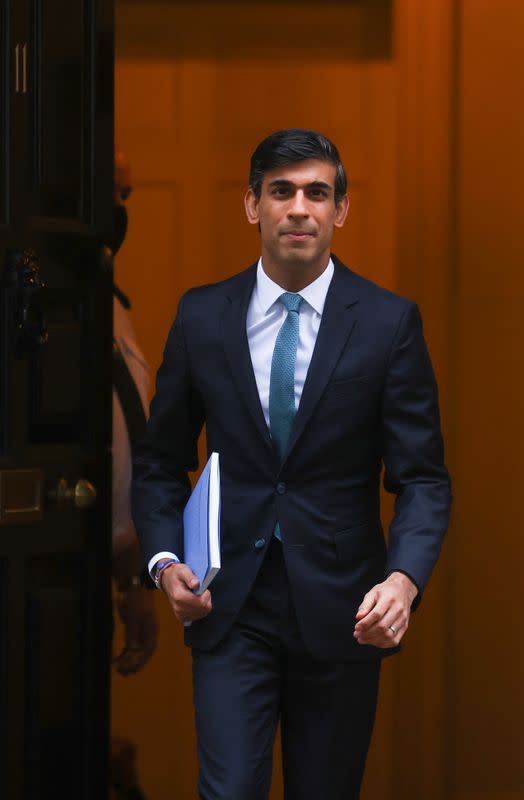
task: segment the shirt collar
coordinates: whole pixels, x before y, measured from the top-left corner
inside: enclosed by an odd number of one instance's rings
[[[320,315],[322,315],[327,293],[334,271],[334,265],[332,259],[330,258],[327,266],[320,276],[307,286],[301,289],[299,293],[308,304]],[[273,281],[265,272],[263,268],[262,260],[260,257],[257,267],[256,290],[259,304],[264,314],[266,314],[270,308],[286,290]]]

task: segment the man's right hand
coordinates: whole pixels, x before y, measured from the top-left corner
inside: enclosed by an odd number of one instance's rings
[[[163,570],[161,577],[161,586],[169,601],[176,617],[182,624],[206,617],[212,610],[211,594],[208,589],[201,595],[196,595],[192,592],[200,585],[198,579],[187,564],[174,564]]]

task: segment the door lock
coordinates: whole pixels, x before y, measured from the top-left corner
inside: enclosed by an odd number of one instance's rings
[[[73,487],[69,486],[67,479],[60,478],[55,489],[48,492],[48,499],[56,502],[59,507],[72,504],[79,509],[84,509],[92,507],[95,503],[97,494],[95,486],[91,482],[86,479],[79,479]]]

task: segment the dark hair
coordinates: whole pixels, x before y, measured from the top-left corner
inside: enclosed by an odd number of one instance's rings
[[[264,175],[273,168],[310,159],[330,162],[336,167],[334,198],[336,206],[347,192],[347,178],[336,146],[324,136],[312,130],[297,128],[290,128],[274,132],[263,140],[256,148],[251,158],[249,184],[256,197],[260,199]]]

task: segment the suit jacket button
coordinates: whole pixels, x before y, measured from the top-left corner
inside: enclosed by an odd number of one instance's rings
[[[264,547],[265,543],[265,539],[264,538],[260,538],[255,541],[254,546],[256,549],[260,549]]]
[[[286,484],[283,482],[279,482],[276,487],[276,490],[278,494],[283,495],[286,491]]]

